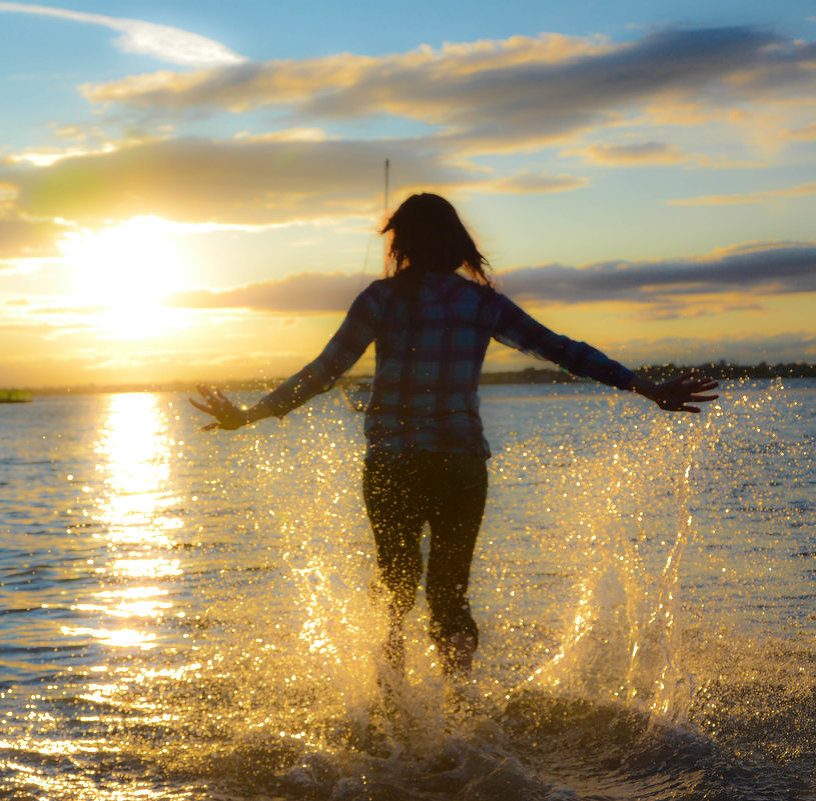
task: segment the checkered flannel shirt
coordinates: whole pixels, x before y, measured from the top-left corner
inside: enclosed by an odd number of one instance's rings
[[[556,363],[574,375],[588,377],[623,390],[629,386],[635,374],[587,344],[553,333],[500,293],[453,273],[443,274],[423,273],[414,313],[410,314],[402,293],[395,292],[395,278],[376,280],[357,296],[338,330],[318,357],[262,400],[274,416],[282,416],[319,393],[328,390],[362,355],[373,340],[376,348],[376,367],[364,424],[369,453],[399,454],[419,450],[435,452],[489,454],[479,414],[478,384],[484,357],[491,337],[520,351]]]

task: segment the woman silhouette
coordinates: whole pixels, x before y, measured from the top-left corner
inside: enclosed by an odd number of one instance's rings
[[[553,333],[493,288],[484,259],[450,203],[435,194],[411,195],[393,214],[382,232],[390,234],[390,276],[373,282],[354,300],[340,328],[317,358],[250,408],[237,407],[217,389],[198,388],[205,402],[191,400],[192,404],[216,419],[203,428],[235,429],[268,416],[281,417],[332,385],[375,342],[376,360],[371,396],[365,415],[366,456],[363,475],[363,493],[374,535],[380,579],[388,594],[390,625],[384,650],[391,667],[401,671],[404,665],[403,619],[414,603],[423,568],[420,542],[423,524],[428,521],[431,535],[426,582],[431,637],[438,647],[443,671],[449,675],[469,672],[479,633],[470,611],[467,593],[471,560],[484,509],[487,486],[486,460],[490,454],[478,411],[478,385],[486,349],[491,338],[519,350],[555,362],[577,376],[585,376],[620,389],[637,392],[667,410],[698,412],[697,403],[713,400],[716,382],[690,374],[661,384],[642,378],[588,345]]]

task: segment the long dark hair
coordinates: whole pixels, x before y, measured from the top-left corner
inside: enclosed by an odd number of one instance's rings
[[[489,265],[485,258],[479,251],[453,206],[442,197],[429,193],[410,195],[391,216],[381,233],[391,235],[387,272],[396,276],[405,273],[405,279],[411,273],[417,275],[424,271],[443,273],[453,272],[461,268],[476,282],[492,288],[492,282],[487,272]]]

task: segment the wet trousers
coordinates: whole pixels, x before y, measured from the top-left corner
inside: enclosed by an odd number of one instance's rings
[[[487,489],[486,458],[477,455],[419,452],[395,459],[369,455],[365,464],[363,479],[364,497],[375,540],[380,579],[390,593],[392,624],[399,624],[404,616],[413,606],[423,570],[423,561],[420,543],[424,522],[430,523],[430,542],[426,582],[426,594],[430,615],[430,635],[439,645],[458,635],[472,636],[474,647],[479,633],[471,614],[467,594],[472,555],[483,514]]]

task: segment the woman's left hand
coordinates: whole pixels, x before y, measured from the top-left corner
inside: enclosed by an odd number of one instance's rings
[[[237,406],[224,395],[218,388],[211,389],[203,385],[198,385],[197,389],[206,402],[202,403],[192,398],[189,399],[193,406],[215,418],[215,421],[204,425],[201,430],[205,431],[217,428],[228,430],[238,429],[249,422],[247,410]]]
[[[720,396],[713,394],[706,394],[718,386],[718,382],[710,378],[700,377],[695,373],[691,372],[660,384],[656,385],[649,395],[654,402],[664,410],[697,413],[701,410],[696,404],[708,402],[715,400]]]

